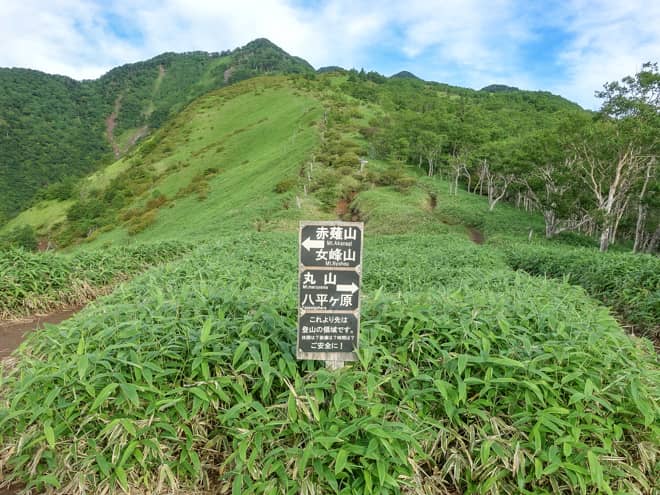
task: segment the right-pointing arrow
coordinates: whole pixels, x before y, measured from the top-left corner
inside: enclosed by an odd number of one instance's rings
[[[353,281],[351,284],[337,284],[336,288],[338,292],[351,292],[352,294],[356,292],[359,288]]]
[[[311,249],[323,249],[325,245],[324,240],[313,240],[309,237],[302,242],[302,246],[308,251]]]

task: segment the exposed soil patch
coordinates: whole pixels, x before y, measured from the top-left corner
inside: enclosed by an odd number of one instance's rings
[[[20,344],[27,333],[42,328],[46,323],[51,324],[57,324],[69,318],[82,309],[82,306],[77,306],[42,315],[39,315],[23,319],[0,321],[0,360],[7,358]],[[0,488],[0,495],[16,495],[25,487],[20,485],[13,485],[5,488]]]
[[[131,137],[124,152],[125,152],[137,143],[138,140],[147,135],[149,127],[145,125],[145,126],[140,127]]]
[[[57,324],[69,318],[82,309],[82,306],[76,306],[49,313],[43,315],[39,315],[24,319],[8,320],[0,321],[0,360],[8,357],[20,344],[27,333],[36,329],[43,328],[44,324]],[[0,491],[0,495],[6,492]]]
[[[154,92],[155,92],[159,89],[163,79],[166,73],[166,71],[165,67],[161,64],[159,66],[159,73],[156,82]]]
[[[225,85],[226,84],[227,84],[235,71],[235,68],[233,67],[228,68],[230,69],[225,70],[223,76]]]
[[[475,243],[480,245],[484,243],[485,239],[485,238],[482,232],[475,228],[471,227],[467,227],[470,240]]]
[[[349,212],[349,203],[347,199],[339,199],[336,205],[335,211],[336,213],[340,218],[345,215]]]
[[[119,158],[120,154],[120,150],[118,145],[115,140],[114,135],[114,130],[116,126],[116,121],[121,107],[121,103],[122,95],[119,95],[115,101],[114,108],[113,112],[107,117],[106,122],[106,134],[107,138],[113,149],[114,156]]]
[[[362,221],[362,215],[360,210],[356,206],[352,204],[354,200],[358,193],[354,191],[349,193],[347,197],[342,198],[338,200],[335,206],[335,211],[339,219],[344,221],[348,221],[357,222]]]
[[[434,192],[429,192],[428,205],[429,212],[430,211],[432,211],[436,209],[437,205],[437,194]]]

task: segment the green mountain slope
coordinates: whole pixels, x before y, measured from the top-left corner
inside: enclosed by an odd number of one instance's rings
[[[0,69],[0,218],[13,215],[25,207],[39,189],[51,183],[86,174],[98,167],[100,160],[109,161],[131,148],[134,143],[156,128],[198,96],[208,91],[263,73],[297,73],[312,72],[313,68],[306,62],[285,52],[265,39],[258,39],[236,50],[219,53],[194,52],[181,54],[166,53],[144,62],[125,65],[112,70],[97,80],[79,82],[63,76],[53,76],[26,69]]]
[[[136,215],[118,229],[98,236],[97,242],[109,240],[115,242],[131,234],[139,238],[169,238],[183,236],[190,238],[209,238],[219,234],[261,228],[280,221],[285,222],[299,217],[293,192],[278,194],[275,190],[279,183],[296,182],[300,169],[318,143],[318,134],[315,125],[322,115],[320,102],[308,96],[297,94],[284,78],[246,80],[230,90],[212,93],[196,101],[145,145],[153,149],[143,157],[144,147],[126,161],[130,167],[146,167],[153,172],[148,189],[125,209],[120,219]],[[144,232],[138,232],[133,226],[146,216],[149,226]],[[149,209],[149,203],[154,197],[161,200],[158,208]]]
[[[418,179],[422,171],[402,166],[400,159],[416,160],[414,141],[422,121],[444,129],[447,154],[461,141],[470,140],[473,146],[489,146],[494,142],[551,125],[557,112],[580,110],[562,98],[544,93],[489,94],[446,85],[399,78],[387,79],[374,73],[351,71],[345,75],[339,74],[245,81],[232,89],[227,88],[197,100],[134,151],[80,183],[60,199],[39,203],[5,225],[2,233],[27,223],[33,226],[39,235],[62,246],[80,240],[116,240],[127,236],[168,238],[185,233],[197,236],[237,227],[267,229],[281,228],[309,213],[371,218],[376,232],[404,232],[413,225],[423,226],[424,231],[442,231],[444,223],[437,221],[438,212],[430,212],[428,186]],[[369,157],[366,168],[359,165],[360,157]]]

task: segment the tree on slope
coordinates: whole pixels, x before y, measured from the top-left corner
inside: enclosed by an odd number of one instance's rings
[[[607,83],[596,95],[604,100],[600,112],[601,119],[588,127],[576,144],[576,163],[581,172],[581,177],[594,199],[601,226],[600,250],[605,252],[616,237],[619,222],[628,208],[637,207],[636,237],[635,245],[638,250],[644,237],[650,237],[645,243],[653,243],[653,236],[647,236],[645,225],[650,204],[647,195],[657,181],[657,170],[660,129],[660,75],[657,64],[646,63],[637,75],[625,77],[621,82]],[[659,230],[652,226],[651,230]]]
[[[520,145],[521,159],[519,182],[523,185],[525,193],[534,209],[538,209],[542,213],[545,224],[545,236],[549,239],[562,232],[576,230],[592,219],[585,205],[586,201],[582,192],[583,188],[574,179],[574,169],[575,159],[566,146],[561,135],[567,132],[566,126],[562,125],[556,129],[542,132],[533,132],[524,137]]]

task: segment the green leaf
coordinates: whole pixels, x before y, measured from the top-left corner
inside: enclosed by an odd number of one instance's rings
[[[232,483],[232,495],[242,495],[243,477],[241,474],[237,474],[234,478],[233,482]]]
[[[587,454],[590,475],[593,483],[600,488],[604,485],[603,472],[602,467],[599,461],[598,457],[594,452],[590,450]]]
[[[49,485],[57,489],[61,489],[61,484],[60,482],[55,475],[51,474],[46,474],[48,475],[40,476],[36,481],[40,481],[47,485]]]
[[[335,474],[339,474],[346,467],[348,459],[348,451],[344,449],[340,449],[335,459],[335,468],[334,470]]]
[[[288,417],[290,421],[295,422],[298,416],[297,411],[297,406],[296,399],[292,392],[289,392],[289,396],[288,398],[287,405]]]
[[[387,465],[383,459],[379,458],[376,462],[379,481],[379,485],[382,487],[384,484],[386,479],[387,471]]]
[[[105,477],[109,477],[111,473],[111,465],[101,453],[97,453],[95,457],[97,465],[98,465],[101,472]]]
[[[200,343],[203,345],[207,343],[209,339],[211,333],[212,325],[212,321],[211,319],[207,319],[203,325],[202,328],[200,335]]]
[[[53,429],[49,422],[44,423],[44,434],[48,444],[51,448],[55,448],[55,434]]]
[[[481,464],[484,465],[488,462],[490,455],[490,449],[493,442],[493,440],[487,439],[488,440],[484,440],[481,446],[480,452]]]
[[[188,389],[190,393],[194,394],[196,396],[202,400],[207,403],[211,401],[209,397],[206,393],[205,391],[198,387],[192,387]]]
[[[91,411],[98,409],[110,396],[119,385],[116,383],[111,383],[106,385],[96,397],[90,408]]]
[[[139,399],[136,387],[132,384],[124,383],[120,383],[120,387],[123,395],[128,400],[136,406],[139,406]]]
[[[365,493],[369,494],[373,493],[373,487],[371,474],[366,468],[363,472],[363,476],[365,481]]]
[[[462,375],[467,365],[467,356],[462,354],[458,356],[458,371],[459,375]]]
[[[234,354],[232,362],[232,367],[234,367],[235,368],[240,359],[244,353],[248,346],[248,341],[242,341],[237,347],[234,353]]]
[[[80,355],[77,361],[77,370],[79,378],[82,380],[88,368],[89,364],[89,360],[87,354],[82,354],[84,355]]]
[[[128,484],[127,475],[125,471],[122,467],[117,467],[116,466],[115,471],[116,478],[120,486],[125,492],[129,492]]]
[[[494,364],[497,364],[506,367],[525,368],[525,364],[524,364],[519,361],[510,358],[504,357],[488,357],[488,361]]]

